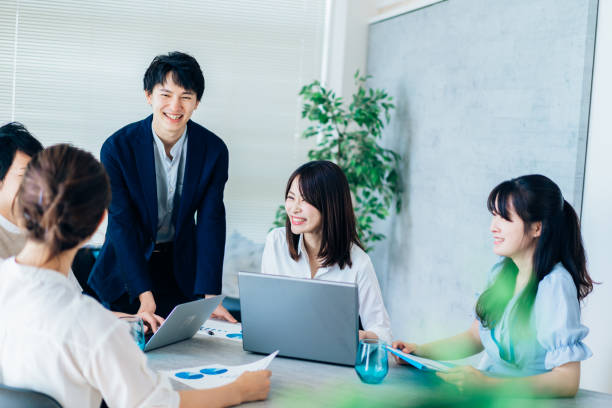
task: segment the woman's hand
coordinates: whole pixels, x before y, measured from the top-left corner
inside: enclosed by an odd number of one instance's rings
[[[409,343],[401,341],[395,341],[392,343],[392,347],[401,351],[408,354],[416,352],[418,345],[414,343]],[[393,355],[394,358],[397,364],[408,365],[408,363],[402,359],[395,355]]]
[[[468,388],[480,388],[493,385],[494,379],[483,374],[483,372],[471,366],[459,366],[451,368],[448,372],[437,372],[436,375],[447,382],[456,385],[461,390]]]
[[[359,330],[359,340],[368,339],[378,339],[378,337],[375,332],[369,331]]]
[[[248,372],[244,373],[231,383],[219,387],[208,389],[184,390],[178,391],[180,396],[180,407],[184,408],[201,407],[205,404],[212,407],[226,407],[238,405],[246,402],[266,399],[270,389],[270,381],[271,371],[267,370]]]
[[[266,399],[269,393],[271,372],[270,370],[260,370],[262,371],[248,372],[244,373],[237,378],[234,384],[236,385],[240,398],[241,403]]]

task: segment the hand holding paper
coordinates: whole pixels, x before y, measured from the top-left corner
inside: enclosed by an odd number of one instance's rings
[[[250,401],[254,401],[266,399],[270,388],[270,380],[271,372],[268,370],[261,370],[252,372],[248,371],[240,375],[234,382],[241,394],[241,398],[243,402]]]
[[[427,369],[431,370],[444,372],[448,372],[453,365],[449,363],[440,362],[438,361],[416,356],[412,354],[405,353],[399,350],[393,348],[389,346],[386,346],[387,351],[400,358],[416,368],[423,370]]]
[[[402,341],[397,340],[392,342],[392,349],[396,349],[408,354],[418,354],[417,351],[418,345],[415,343],[409,343]],[[395,360],[400,364],[407,364],[407,362],[406,362],[399,357],[395,355],[394,356]]]

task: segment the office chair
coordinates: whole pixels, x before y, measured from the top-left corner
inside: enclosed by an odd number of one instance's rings
[[[53,398],[43,393],[25,389],[11,387],[1,384],[0,385],[0,407],[23,408],[62,408],[60,404]]]
[[[95,264],[97,252],[99,252],[99,248],[89,247],[84,247],[79,249],[72,264],[72,269],[76,278],[83,290],[83,293],[92,297],[99,302],[101,302],[94,290],[89,286],[87,282],[94,264]]]

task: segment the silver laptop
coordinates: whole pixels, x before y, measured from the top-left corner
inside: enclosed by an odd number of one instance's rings
[[[244,350],[260,353],[269,353],[279,350],[279,355],[283,356],[354,366],[358,342],[358,292],[355,284],[296,278],[245,272],[239,272],[239,286]]]
[[[209,317],[225,296],[221,295],[189,302],[178,305],[173,309],[164,322],[152,336],[148,340],[145,345],[144,352],[148,351],[193,337],[202,325]]]

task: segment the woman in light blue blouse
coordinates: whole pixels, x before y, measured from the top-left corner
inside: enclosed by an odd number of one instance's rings
[[[479,297],[475,309],[477,317],[468,330],[451,338],[422,345],[397,341],[392,346],[405,352],[437,360],[451,360],[464,358],[485,350],[479,369],[468,366],[455,367],[450,372],[437,374],[442,378],[459,386],[497,386],[510,383],[524,386],[534,393],[555,396],[574,396],[578,390],[580,374],[580,362],[591,356],[591,351],[581,342],[589,331],[580,321],[580,301],[592,291],[593,282],[587,271],[578,218],[570,204],[564,200],[559,187],[549,179],[541,175],[528,175],[503,182],[490,193],[487,204],[493,216],[491,224],[495,253],[504,258],[490,270],[488,287]]]

